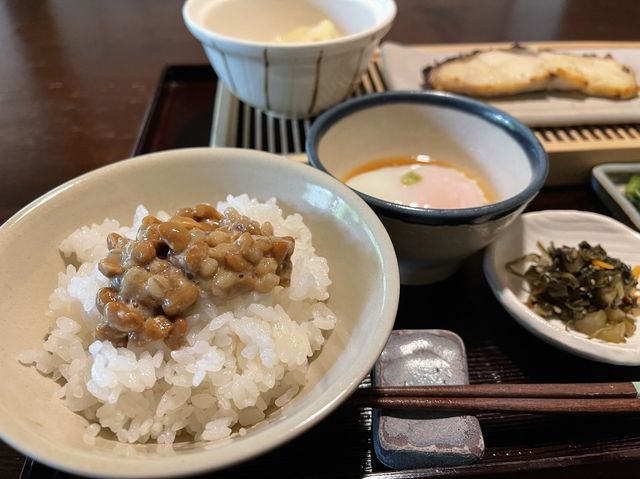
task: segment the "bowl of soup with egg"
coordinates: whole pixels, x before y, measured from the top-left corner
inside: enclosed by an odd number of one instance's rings
[[[387,33],[396,14],[396,6],[393,0],[187,0],[183,8],[183,18],[188,29],[201,43],[213,69],[228,89],[245,103],[269,113],[295,118],[308,118],[349,97],[367,68],[382,37]]]
[[[402,284],[424,284],[442,280],[454,273],[466,258],[485,247],[513,222],[540,190],[548,174],[548,161],[545,151],[530,130],[513,117],[482,102],[449,93],[423,91],[419,92],[390,92],[365,96],[344,102],[319,116],[310,128],[306,148],[310,163],[345,183],[360,194],[379,216],[391,236],[399,262]]]

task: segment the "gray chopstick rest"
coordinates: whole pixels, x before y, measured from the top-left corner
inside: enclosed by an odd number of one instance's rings
[[[455,416],[435,412],[413,411],[388,411],[375,408],[372,417],[373,441],[377,457],[386,466],[395,469],[462,465],[479,461],[484,453],[484,442],[478,419],[474,416]],[[468,384],[466,355],[463,342],[455,333],[443,330],[394,330],[374,368],[373,381],[374,386],[446,385]]]

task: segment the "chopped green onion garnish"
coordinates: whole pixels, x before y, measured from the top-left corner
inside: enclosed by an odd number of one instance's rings
[[[422,177],[417,173],[413,171],[410,171],[401,176],[401,181],[403,185],[409,186],[417,183],[422,180]]]

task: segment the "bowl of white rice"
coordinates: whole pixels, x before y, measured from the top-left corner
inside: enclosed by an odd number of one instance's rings
[[[394,323],[400,293],[397,260],[387,233],[375,214],[354,192],[325,173],[267,153],[248,150],[200,148],[167,151],[133,158],[90,172],[59,187],[31,203],[0,227],[2,333],[0,337],[0,438],[23,453],[60,470],[97,477],[174,477],[215,470],[252,458],[286,442],[314,426],[348,398],[371,369],[385,345]],[[290,280],[266,292],[250,291],[225,299],[202,297],[184,312],[187,328],[180,346],[171,349],[161,340],[134,346],[97,338],[95,331],[104,319],[96,304],[96,294],[110,282],[99,265],[108,252],[106,238],[111,232],[134,240],[144,217],[168,218],[177,209],[208,202],[221,212],[231,209],[273,229],[273,235],[295,239]]]

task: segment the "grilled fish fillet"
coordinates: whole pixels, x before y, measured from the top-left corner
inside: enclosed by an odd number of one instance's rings
[[[546,90],[577,91],[587,95],[620,99],[628,99],[637,95],[638,89],[634,73],[630,68],[615,61],[610,56],[600,57],[585,55],[575,55],[521,47],[517,45],[509,49],[477,51],[467,55],[449,59],[437,65],[425,68],[424,73],[425,87],[479,97],[491,97]]]

